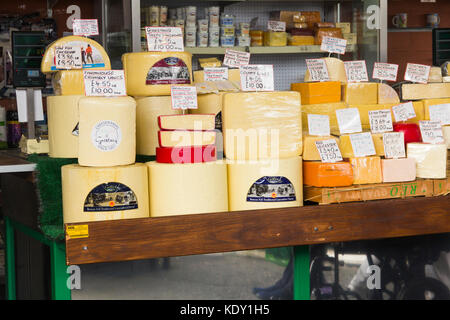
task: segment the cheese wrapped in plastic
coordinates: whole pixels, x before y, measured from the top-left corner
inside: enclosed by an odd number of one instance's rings
[[[446,178],[447,152],[447,148],[446,144],[436,144],[414,143],[407,143],[407,157],[415,159],[416,163],[416,174],[418,178],[438,179],[442,179]]]
[[[350,105],[361,105],[368,104],[366,105],[374,104],[378,103],[378,83],[364,83],[348,83],[343,85],[342,88],[343,101]]]
[[[277,92],[259,92],[225,93],[223,100],[223,109],[222,113],[225,156],[229,159],[248,160],[253,160],[269,158],[287,158],[302,155],[302,120],[300,100],[300,93],[292,91],[279,91]]]
[[[316,32],[315,33],[315,44],[317,45],[321,45],[324,37],[328,37],[339,38],[343,39],[342,28],[329,27],[327,28],[317,28]]]
[[[426,84],[402,84],[402,100],[414,100],[429,99],[433,99],[450,98],[450,83],[430,83]]]
[[[342,102],[338,102],[336,103],[316,104],[310,105],[306,105],[302,104],[302,125],[305,131],[309,130],[308,129],[308,114],[328,115],[330,120],[330,128],[331,132],[339,134],[339,128],[336,115],[336,110],[348,108],[346,104]]]
[[[373,156],[369,157],[362,157],[350,158],[349,161],[352,166],[354,179],[354,184],[370,184],[381,183],[382,181],[381,158],[377,156]]]
[[[84,79],[83,74],[83,70],[62,70],[52,73],[52,85],[55,95],[85,95]]]
[[[315,161],[303,161],[303,182],[305,185],[317,187],[334,187],[349,186],[353,184],[353,170],[351,164],[348,162],[326,163]]]
[[[287,33],[285,32],[265,31],[264,34],[264,45],[267,46],[286,46],[287,44]]]
[[[344,63],[342,60],[332,57],[326,57],[320,59],[324,59],[326,64],[330,80],[331,81],[339,81],[342,83],[347,83],[347,78],[345,70]],[[310,75],[309,70],[306,70],[305,76],[304,78],[304,82],[310,82],[312,81]]]
[[[321,104],[326,103],[341,102],[341,83],[337,81],[328,81],[326,82],[315,82],[295,83],[291,83],[291,90],[300,92],[302,105],[308,104]]]

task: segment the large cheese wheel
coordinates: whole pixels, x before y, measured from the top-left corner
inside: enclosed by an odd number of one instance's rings
[[[85,52],[84,56],[83,67],[85,69],[100,69],[107,70],[111,69],[110,59],[102,46],[97,42],[87,37],[73,36],[68,36],[59,39],[53,42],[46,48],[41,63],[41,72],[46,73],[55,72],[62,69],[57,69],[55,66],[55,47],[62,46],[79,46],[81,50]]]
[[[63,70],[52,73],[52,84],[54,91],[54,95],[85,95],[85,91],[83,74],[83,70]]]
[[[197,101],[198,109],[189,109],[189,112],[193,114],[215,114],[215,128],[222,131],[222,112],[223,98],[224,92],[218,92],[220,93],[215,93],[201,94],[197,95]]]
[[[127,94],[134,96],[158,96],[171,94],[171,85],[189,85],[193,83],[192,78],[192,55],[187,52],[135,52],[133,53],[125,53],[122,57],[122,61],[125,75]]]
[[[48,96],[47,99],[48,135],[49,145],[49,156],[53,158],[78,158],[78,123],[79,119],[78,102],[84,96],[78,95],[72,95],[70,96]]]
[[[225,163],[221,161],[213,162],[185,164],[175,164],[152,162],[147,162],[149,174],[150,213],[151,217],[191,214],[222,212],[228,211],[227,172],[227,168]]]
[[[332,57],[326,57],[320,59],[324,59],[327,66],[328,73],[329,75],[330,81],[339,81],[342,83],[347,83],[347,78],[345,70],[344,63],[342,60]],[[304,82],[308,82],[312,81],[310,75],[308,68],[305,73]]]
[[[228,166],[228,181],[229,207],[230,211],[290,207],[303,206],[302,167],[302,158],[298,156],[284,159],[268,159],[256,161],[229,161]]]
[[[158,140],[158,133],[159,129],[158,122],[158,117],[161,115],[170,115],[181,114],[183,110],[176,109],[172,109],[171,100],[171,96],[154,96],[150,97],[136,97],[136,153],[140,155],[156,156],[156,149],[159,145]]]
[[[79,100],[79,152],[78,161],[80,165],[87,166],[111,166],[131,164],[135,162],[136,152],[136,103],[134,99],[130,97],[84,97]]]
[[[441,179],[446,178],[447,152],[447,148],[446,144],[436,144],[414,143],[407,143],[407,157],[415,160],[416,164],[416,174],[418,178]]]
[[[124,219],[149,217],[148,183],[147,172],[147,167],[143,164],[137,163],[133,165],[109,167],[85,167],[74,164],[62,166],[61,170],[62,176],[63,219],[65,223],[87,222],[94,221]]]

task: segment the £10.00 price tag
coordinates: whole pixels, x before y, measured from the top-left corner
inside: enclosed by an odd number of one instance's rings
[[[348,82],[356,82],[369,81],[368,76],[366,64],[367,63],[363,60],[359,60],[357,61],[345,61],[344,64],[346,74]]]
[[[363,132],[365,133],[358,133],[352,134],[349,136],[353,151],[355,157],[363,157],[373,155],[377,154],[376,153],[376,152],[371,133],[367,132]]]
[[[145,29],[147,40],[148,51],[165,52],[180,52],[184,51],[184,43],[182,29],[179,27],[145,27]]]
[[[372,134],[373,133],[381,133],[386,132],[393,131],[393,126],[391,113],[390,109],[385,109],[381,110],[377,110],[369,111],[368,115],[369,115],[370,126]]]
[[[362,131],[362,127],[359,112],[357,108],[348,108],[344,109],[339,109],[335,111],[338,123],[339,129],[341,134],[345,134],[361,132]]]
[[[323,37],[321,45],[321,50],[324,51],[331,53],[344,54],[346,50],[347,40],[338,38],[330,37]]]
[[[442,125],[450,125],[450,104],[438,104],[440,105],[435,105],[429,106],[429,110],[430,120],[436,121],[440,121]]]
[[[285,32],[286,30],[286,22],[282,21],[278,21],[270,20],[268,22],[267,28],[269,31],[280,32]]]
[[[405,151],[404,134],[403,132],[389,132],[383,134],[383,142],[385,157],[391,159],[404,158],[406,155]]]
[[[274,91],[273,65],[249,65],[240,67],[241,87],[241,91]]]
[[[398,64],[394,64],[375,62],[373,70],[373,78],[376,79],[388,81],[396,81],[397,79],[398,70],[399,66]]]
[[[76,45],[69,46],[65,46],[55,47],[55,52],[54,56],[55,60],[55,68],[60,69],[82,69],[82,64],[81,47]]]
[[[72,26],[73,30],[73,35],[84,36],[88,36],[99,35],[98,24],[98,20],[96,19],[74,19],[73,22]]]
[[[422,139],[424,143],[437,144],[444,143],[443,131],[442,129],[441,122],[439,121],[422,121],[422,119],[419,123]]]
[[[226,49],[223,62],[223,65],[233,68],[239,68],[239,67],[248,65],[250,60],[250,53],[246,52],[229,49]]]
[[[406,121],[406,120],[417,117],[416,116],[413,104],[412,102],[408,102],[395,106],[393,106],[392,109],[394,116],[396,122]]]
[[[322,163],[332,163],[339,162],[343,160],[342,155],[336,141],[337,140],[331,139],[327,140],[323,140],[317,141],[315,142],[316,146],[321,158]]]
[[[123,70],[84,70],[83,73],[85,89],[85,96],[126,96],[125,78]]]
[[[408,63],[406,69],[404,77],[404,80],[413,82],[426,84],[428,81],[429,75],[431,68],[431,67],[427,65]]]
[[[189,109],[198,109],[197,98],[197,91],[195,86],[171,86],[171,93],[172,109],[180,109],[184,110]]]
[[[324,59],[306,59],[306,64],[312,81],[328,81],[330,80],[328,71],[326,63]]]
[[[330,134],[330,124],[329,117],[328,115],[308,114],[308,127],[309,135],[324,136],[329,136]]]
[[[228,80],[228,68],[224,67],[205,67],[204,70],[204,81],[219,81]]]

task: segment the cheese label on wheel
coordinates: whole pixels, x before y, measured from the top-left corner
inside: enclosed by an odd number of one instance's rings
[[[115,211],[121,211],[137,209],[138,207],[138,203],[136,195],[129,187],[123,184],[115,182],[107,182],[109,183],[104,183],[97,186],[89,192],[84,203],[83,212]]]
[[[167,57],[156,62],[150,69],[147,74],[146,81],[146,85],[153,85],[176,84],[190,84],[191,82],[189,69],[184,61],[176,57]]]
[[[99,150],[105,152],[112,151],[116,149],[120,145],[122,138],[122,133],[119,125],[115,122],[111,120],[102,120],[97,123],[92,129],[91,134],[91,140],[93,145]]]
[[[285,177],[281,176],[264,176],[259,179],[253,183],[248,192],[247,197],[247,202],[275,202],[296,201],[295,190],[293,185],[290,180]]]

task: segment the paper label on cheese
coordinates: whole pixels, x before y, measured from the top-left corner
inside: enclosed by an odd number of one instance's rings
[[[310,80],[313,81],[330,81],[329,75],[326,63],[327,62],[323,59],[306,59],[306,63],[310,76]]]
[[[86,212],[94,212],[117,211],[133,210],[138,208],[138,203],[136,195],[129,187],[123,184],[115,182],[109,182],[98,185],[90,191],[85,200],[83,211]]]
[[[377,110],[369,111],[368,115],[369,115],[370,126],[372,134],[373,133],[380,133],[393,131],[393,125],[392,120],[391,113],[390,109],[385,109],[381,110]]]
[[[353,133],[362,132],[362,127],[359,112],[357,108],[347,108],[345,109],[340,109],[336,110],[336,114],[338,122],[339,129],[341,134]]]
[[[285,177],[281,176],[264,176],[259,179],[253,183],[248,192],[247,197],[247,202],[277,202],[296,201],[295,189],[293,185],[290,180]]]
[[[376,79],[390,81],[396,81],[398,72],[399,65],[397,64],[375,62],[374,65],[372,78]]]
[[[172,109],[184,109],[182,110],[191,109],[198,109],[197,95],[197,91],[195,86],[171,86],[171,93]]]
[[[365,133],[358,133],[349,135],[353,150],[353,152],[355,157],[364,157],[377,154],[376,153],[376,152],[371,133],[367,132],[363,132]]]
[[[73,31],[73,35],[84,36],[100,35],[99,34],[98,23],[98,19],[74,19],[73,22],[72,27]]]
[[[165,52],[183,52],[184,50],[183,33],[181,27],[145,27],[145,32],[146,34],[148,51]]]
[[[286,22],[282,21],[278,21],[270,20],[268,22],[267,28],[269,31],[280,32],[285,32],[286,30]]]
[[[391,159],[404,158],[406,155],[405,151],[404,134],[403,132],[389,132],[383,134],[383,144],[384,148],[385,158]]]
[[[420,120],[419,123],[422,139],[423,142],[426,143],[435,144],[439,144],[444,143],[444,140],[442,126],[440,121],[424,121]]]
[[[347,42],[347,40],[338,38],[324,36],[322,40],[321,46],[320,50],[328,52],[330,53],[345,54]]]
[[[344,64],[346,74],[348,83],[349,82],[356,82],[369,81],[368,76],[366,64],[365,60],[360,60],[356,61],[345,61]]]
[[[407,66],[404,77],[404,80],[413,82],[426,84],[428,82],[430,70],[431,70],[431,67],[427,65],[408,63]]]
[[[150,69],[147,74],[146,81],[146,85],[153,85],[176,84],[191,84],[190,73],[188,67],[185,62],[181,59],[176,57],[167,57],[160,60],[153,65]]]
[[[85,96],[127,96],[126,90],[124,70],[84,70],[83,75],[85,91]]]
[[[228,80],[228,68],[224,67],[205,67],[204,70],[204,81],[219,81]]]
[[[99,150],[105,152],[113,151],[120,145],[122,138],[122,134],[120,126],[115,122],[111,120],[102,120],[97,123],[92,129],[91,134],[91,141],[94,146]]]
[[[332,163],[339,162],[343,160],[342,155],[335,139],[328,139],[330,140],[325,140],[315,141],[316,146],[318,151],[320,155],[321,161],[324,163]]]
[[[394,106],[393,105],[392,109],[394,116],[396,122],[406,121],[407,120],[413,118],[417,117],[416,116],[413,104],[412,102],[409,102]]]
[[[239,68],[239,67],[248,65],[250,60],[250,53],[230,49],[226,49],[223,62],[223,65],[233,68]]]
[[[249,65],[240,67],[241,85],[241,91],[274,91],[274,84],[273,65]]]
[[[430,120],[435,121],[440,121],[442,126],[443,125],[450,125],[450,104],[441,104],[437,105],[433,105],[429,106],[429,114]]]
[[[329,136],[330,134],[330,122],[329,117],[328,115],[308,114],[308,127],[309,135],[325,136]]]
[[[83,69],[98,68],[105,68],[105,63],[101,54],[99,50],[86,42],[80,41],[70,41],[64,44],[65,47],[80,48],[81,59],[82,67]],[[64,70],[63,68],[59,68],[55,66],[53,61],[53,64],[50,69],[53,71],[60,70]]]
[[[82,69],[83,65],[82,66],[81,48],[78,46],[69,46],[65,45],[63,46],[59,46],[55,47],[55,52],[54,56],[55,62],[55,67],[59,69]]]

